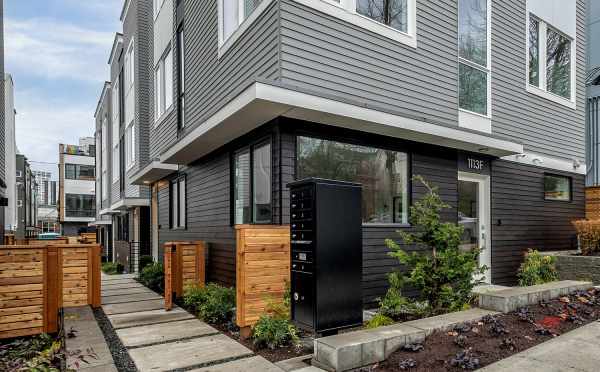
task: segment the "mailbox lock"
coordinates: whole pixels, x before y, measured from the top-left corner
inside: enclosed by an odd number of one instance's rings
[[[294,300],[297,301],[299,300],[299,295],[296,291],[294,294]]]

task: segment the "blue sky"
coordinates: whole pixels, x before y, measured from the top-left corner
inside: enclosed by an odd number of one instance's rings
[[[123,0],[4,0],[5,72],[10,73],[15,83],[15,107],[17,111],[16,124],[17,145],[20,151],[33,161],[58,163],[58,143],[76,144],[79,137],[93,135],[94,125],[94,113],[104,80],[108,80],[108,67],[107,62],[115,32],[121,28],[119,18]],[[57,166],[34,163],[33,168],[53,171],[57,175]]]

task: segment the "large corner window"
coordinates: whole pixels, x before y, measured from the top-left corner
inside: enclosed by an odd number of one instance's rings
[[[574,65],[573,61],[574,45],[572,39],[557,29],[538,18],[530,14],[529,19],[528,54],[528,87],[540,90],[532,90],[536,93],[549,93],[548,99],[553,97],[570,101],[574,101],[573,86],[574,88]]]
[[[224,43],[257,8],[265,0],[219,0],[220,20],[220,44]]]
[[[571,201],[571,179],[570,177],[555,175],[546,174],[544,177],[544,196],[545,200],[550,201]]]
[[[135,127],[135,122],[131,121],[127,128],[125,133],[126,151],[126,166],[128,170],[135,164],[136,156],[136,150]]]
[[[257,145],[255,145],[235,153],[234,158],[234,224],[246,224],[250,223],[261,224],[267,224],[272,222],[272,161],[271,146],[270,142],[262,142]]]
[[[489,0],[459,0],[459,105],[460,109],[489,117],[490,94],[490,54],[489,19],[490,13]]]
[[[172,106],[173,102],[173,57],[171,48],[169,46],[155,67],[155,88],[154,92],[155,120],[160,119],[163,114]]]
[[[409,201],[408,188],[409,184],[408,163],[408,157],[407,153],[308,137],[297,137],[297,169],[298,179],[313,177],[360,183],[363,187],[362,198],[362,209],[363,223],[370,224],[384,224],[389,223],[408,224]]]
[[[187,200],[186,185],[186,176],[182,176],[171,182],[170,189],[170,221],[171,229],[185,229],[186,227]]]
[[[95,216],[95,195],[71,194],[65,194],[65,217],[71,217],[90,218]]]

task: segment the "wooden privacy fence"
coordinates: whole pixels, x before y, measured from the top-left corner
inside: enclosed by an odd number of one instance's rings
[[[288,226],[237,225],[236,230],[236,323],[242,330],[242,335],[248,335],[251,326],[257,322],[261,315],[265,313],[266,307],[269,301],[282,301],[287,285],[290,280],[290,230]]]
[[[193,242],[168,242],[164,244],[165,301],[165,310],[171,310],[173,305],[173,298],[182,298],[184,286],[188,284],[192,284],[201,286],[205,286],[205,264],[206,246],[205,242],[197,241]]]
[[[593,220],[600,219],[600,189],[599,185],[594,187],[586,187],[585,192],[585,209],[586,219]]]
[[[27,245],[0,246],[0,339],[43,333],[52,333],[58,331],[58,314],[60,308],[88,305],[100,307],[100,245],[68,245],[38,244]]]

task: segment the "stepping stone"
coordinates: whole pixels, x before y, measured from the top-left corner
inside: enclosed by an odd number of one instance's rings
[[[188,340],[132,349],[129,350],[129,354],[140,372],[152,371],[153,372],[168,371],[179,368],[183,368],[212,363],[232,358],[237,358],[248,355],[252,355],[252,351],[224,335],[220,334],[213,336],[209,336]]]
[[[197,319],[189,319],[180,321],[164,323],[121,329],[116,332],[125,347],[135,347],[145,345],[149,345],[169,341],[174,341],[186,338],[204,336],[218,333],[218,331],[205,323]]]
[[[164,309],[164,299],[160,299],[158,300],[153,300],[134,302],[123,303],[103,305],[102,307],[106,315],[130,313],[152,310]]]
[[[193,315],[178,307],[176,307],[168,312],[163,309],[124,314],[111,315],[107,317],[115,329],[118,329],[161,323],[177,321],[189,319],[196,319]]]
[[[117,289],[111,290],[102,290],[101,293],[102,296],[108,296],[127,295],[139,293],[156,293],[144,287],[143,287],[138,288]]]
[[[111,280],[128,279],[132,279],[137,277],[137,274],[116,274],[112,275],[106,274],[102,274],[101,278],[104,282],[104,280],[110,281]]]
[[[107,286],[117,285],[130,284],[130,285],[137,284],[142,284],[132,279],[127,279],[125,280],[106,281],[102,281],[101,284],[102,287]]]
[[[102,285],[102,290],[124,289],[131,288],[141,288],[139,287],[145,288],[145,286],[140,283],[134,282],[130,282],[132,283],[126,283],[106,284]]]
[[[283,372],[284,370],[266,360],[266,359],[260,356],[255,356],[253,357],[245,358],[233,361],[192,370],[189,372],[229,372],[233,371],[256,372]]]
[[[102,297],[102,304],[110,304],[123,303],[140,301],[149,300],[161,299],[162,297],[153,292],[154,293],[141,293],[133,294],[125,296],[124,295],[120,296],[114,296]]]

